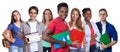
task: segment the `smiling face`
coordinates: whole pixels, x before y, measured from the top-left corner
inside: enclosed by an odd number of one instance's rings
[[[106,12],[102,10],[102,11],[99,12],[99,16],[101,21],[106,21],[107,15],[107,13]]]
[[[77,21],[77,20],[79,16],[79,15],[78,11],[74,10],[71,14],[71,17],[73,21]]]
[[[51,18],[52,20],[52,13],[48,10],[46,10],[44,14],[44,16],[46,20],[46,21],[50,21]]]
[[[86,11],[83,15],[85,20],[90,21],[90,20],[92,16],[91,11]]]
[[[13,15],[13,16],[15,20],[16,21],[20,21],[21,16],[20,15],[18,12],[14,12]]]
[[[68,14],[68,8],[66,7],[60,7],[60,10],[58,11],[59,17],[63,19],[64,20],[65,20]]]
[[[37,15],[37,11],[35,9],[31,9],[29,15],[31,20],[35,20]]]

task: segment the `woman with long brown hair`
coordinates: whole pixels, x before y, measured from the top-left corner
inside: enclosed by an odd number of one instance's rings
[[[81,16],[79,9],[75,8],[72,9],[70,17],[71,19],[69,23],[69,28],[70,30],[75,29],[79,31],[84,31],[84,26],[82,25]],[[75,42],[72,42],[73,45],[76,45],[76,47],[72,47],[72,46],[70,47],[70,52],[85,52],[86,48],[85,47],[87,46],[85,45],[85,36],[83,41],[81,45],[76,40]],[[83,47],[85,48],[83,49]],[[83,45],[84,45],[84,46]],[[84,50],[84,51],[83,51]]]
[[[4,38],[6,39],[11,43],[9,48],[9,52],[23,52],[23,48],[24,42],[21,38],[18,37],[18,32],[20,28],[20,26],[22,22],[21,18],[21,14],[18,12],[20,11],[14,10],[11,15],[11,21],[7,28],[3,33]],[[8,35],[8,33],[10,33],[11,31],[13,39],[10,39]]]

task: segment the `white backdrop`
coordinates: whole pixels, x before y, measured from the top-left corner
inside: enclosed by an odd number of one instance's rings
[[[2,38],[2,33],[7,27],[7,26],[10,22],[11,18],[11,14],[13,10],[17,10],[21,13],[22,19],[23,21],[27,21],[29,18],[28,12],[28,8],[31,6],[37,6],[39,9],[39,13],[37,17],[37,20],[40,21],[42,20],[42,14],[44,9],[46,8],[50,8],[52,10],[54,18],[58,16],[57,11],[57,4],[61,2],[65,2],[68,3],[69,7],[69,14],[66,20],[68,22],[70,19],[70,15],[71,9],[75,7],[80,9],[81,14],[83,12],[81,12],[83,8],[87,7],[91,8],[92,12],[92,21],[96,22],[99,21],[98,13],[99,9],[104,8],[106,8],[108,12],[108,18],[107,18],[109,22],[110,22],[115,26],[118,33],[119,34],[120,29],[120,25],[119,21],[120,23],[119,18],[120,20],[119,16],[120,17],[119,11],[120,13],[120,8],[118,7],[120,4],[119,5],[119,0],[0,0],[0,35],[1,33],[0,38],[0,52],[8,52],[8,49],[4,48],[2,45],[2,41],[1,41],[3,37]],[[113,46],[113,52],[119,52],[120,45],[119,40],[117,44]],[[118,36],[119,38],[119,35]]]

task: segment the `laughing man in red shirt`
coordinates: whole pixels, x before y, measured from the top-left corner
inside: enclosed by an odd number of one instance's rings
[[[50,51],[55,52],[69,52],[69,49],[68,44],[67,46],[65,42],[53,39],[50,35],[52,34],[52,35],[60,33],[65,31],[68,30],[68,26],[66,22],[65,21],[66,18],[68,14],[68,7],[67,3],[61,2],[63,3],[59,3],[57,7],[58,11],[58,14],[59,16],[53,20],[52,20],[48,26],[48,27],[44,33],[43,36],[43,40],[45,40],[51,43],[52,47],[52,50]],[[56,43],[60,44],[61,48],[57,49],[55,49],[53,45],[55,43]]]

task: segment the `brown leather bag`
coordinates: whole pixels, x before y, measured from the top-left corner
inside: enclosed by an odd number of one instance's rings
[[[9,48],[11,43],[10,41],[9,41],[5,38],[2,39],[2,44],[5,48]],[[10,40],[13,40],[13,36],[11,31],[8,33],[9,35]],[[6,31],[6,30],[5,29],[5,31]]]

